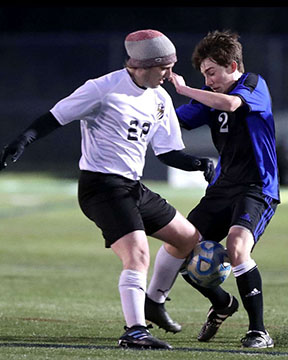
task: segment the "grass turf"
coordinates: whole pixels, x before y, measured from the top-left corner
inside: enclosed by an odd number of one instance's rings
[[[263,280],[265,325],[275,341],[275,348],[258,351],[240,349],[240,339],[247,331],[247,316],[241,304],[237,313],[223,324],[216,338],[208,343],[198,343],[197,333],[205,319],[209,305],[208,301],[190,287],[179,277],[170,294],[172,300],[166,306],[171,316],[182,324],[183,332],[173,335],[154,327],[151,332],[156,336],[167,341],[174,347],[174,351],[141,351],[125,350],[117,348],[117,340],[122,333],[124,324],[118,291],[118,279],[121,269],[121,263],[111,251],[105,248],[100,231],[81,213],[77,201],[77,182],[72,180],[62,180],[39,174],[17,174],[2,172],[0,179],[0,272],[1,280],[0,303],[0,359],[64,359],[160,359],[241,359],[251,354],[256,359],[288,358],[288,317],[287,312],[288,282],[288,267],[286,247],[287,239],[288,189],[281,189],[282,203],[256,248],[253,256],[259,266]],[[163,196],[185,215],[199,200],[203,193],[202,189],[172,189],[164,183],[148,183],[149,187]],[[151,261],[150,277],[155,255],[161,243],[154,239],[150,239]],[[224,288],[239,297],[232,274],[224,284]]]

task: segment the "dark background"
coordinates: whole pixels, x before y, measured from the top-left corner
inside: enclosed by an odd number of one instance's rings
[[[166,32],[206,33],[207,31],[219,28],[232,28],[242,33],[245,32],[267,34],[280,34],[287,33],[287,7],[279,5],[274,1],[272,6],[231,6],[221,6],[221,1],[217,1],[218,6],[213,6],[216,2],[211,2],[205,1],[206,7],[189,6],[183,4],[191,2],[177,1],[178,6],[169,6],[166,2],[159,6],[134,6],[127,5],[117,6],[92,6],[87,2],[81,2],[82,6],[71,6],[62,1],[59,6],[36,6],[28,3],[24,6],[5,6],[0,9],[0,32],[14,33],[31,32],[51,32],[64,33],[68,32],[115,31],[128,32],[143,28],[156,28]],[[144,4],[150,4],[146,0]]]
[[[189,85],[199,87],[203,84],[202,77],[191,67],[191,54],[196,43],[210,30],[232,29],[240,34],[244,52],[245,70],[260,73],[266,80],[270,88],[274,109],[281,180],[283,184],[288,183],[287,166],[287,150],[288,128],[287,124],[288,52],[288,7],[279,6],[269,7],[249,7],[209,6],[203,7],[185,6],[178,2],[179,6],[132,6],[104,7],[85,5],[82,1],[82,6],[70,6],[63,3],[58,6],[36,6],[28,3],[24,6],[0,6],[0,76],[1,80],[0,93],[0,143],[1,147],[15,137],[37,117],[48,111],[57,101],[68,95],[87,80],[121,68],[126,57],[124,46],[124,38],[131,31],[148,28],[160,30],[170,37],[177,47],[178,60],[174,70],[182,74]],[[78,162],[80,155],[80,142],[79,123],[75,122],[61,129],[28,147],[20,160],[4,171],[47,171],[59,176],[78,177]],[[185,144],[194,154],[202,156],[216,156],[209,134],[208,129],[203,128],[193,132],[183,134]],[[153,179],[167,179],[167,168],[159,162],[149,149],[144,178]],[[189,100],[176,94],[171,83],[164,86],[171,95],[176,107]]]

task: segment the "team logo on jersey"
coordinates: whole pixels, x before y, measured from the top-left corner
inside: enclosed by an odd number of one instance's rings
[[[157,106],[157,115],[156,115],[158,120],[162,119],[164,114],[164,105],[163,103],[159,103]]]

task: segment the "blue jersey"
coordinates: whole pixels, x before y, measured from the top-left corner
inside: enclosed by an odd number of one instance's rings
[[[214,184],[226,182],[230,184],[255,184],[261,186],[263,193],[279,201],[279,188],[278,173],[275,138],[275,128],[270,94],[265,80],[259,75],[251,73],[244,73],[227,94],[239,96],[243,100],[243,105],[234,112],[228,112],[214,109],[193,100],[188,104],[183,105],[176,109],[177,114],[180,122],[183,127],[190,130],[206,124],[210,127],[213,142],[219,154],[219,160],[216,170],[216,176],[213,180],[212,186]],[[204,90],[212,90],[205,86]]]

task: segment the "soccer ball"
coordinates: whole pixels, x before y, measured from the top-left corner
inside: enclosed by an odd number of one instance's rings
[[[228,257],[226,249],[219,243],[209,240],[204,240],[197,244],[191,253],[186,263],[185,270],[184,270],[189,276],[192,281],[199,285],[203,287],[209,288],[218,286],[225,281],[228,277],[231,271],[231,266],[230,261]]]

